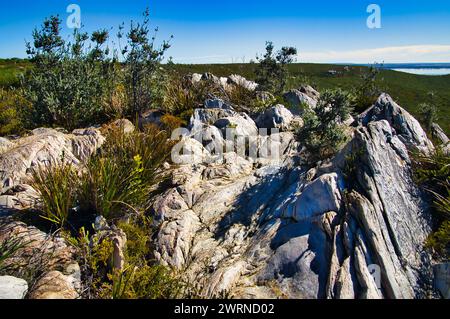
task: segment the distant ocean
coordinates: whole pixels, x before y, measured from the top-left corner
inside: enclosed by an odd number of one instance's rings
[[[384,64],[381,68],[388,69],[408,73],[423,75],[437,76],[440,75],[446,75],[450,74],[450,63],[409,63],[407,64]]]
[[[400,68],[394,68],[390,70],[393,70],[401,72],[409,73],[421,75],[430,75],[434,76],[439,75],[446,75],[450,74],[450,68]]]

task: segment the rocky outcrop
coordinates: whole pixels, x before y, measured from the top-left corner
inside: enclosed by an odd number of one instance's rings
[[[17,278],[10,276],[0,276],[0,300],[3,299],[13,300],[14,299],[23,299],[27,293],[28,289],[28,285],[26,281],[22,279]]]
[[[250,81],[239,75],[233,74],[234,75],[230,75],[228,79],[228,83],[236,85],[241,86],[250,91],[254,91],[258,88],[258,84],[252,81]]]
[[[63,160],[71,164],[77,165],[88,157],[104,142],[104,138],[98,129],[90,129],[76,130],[71,134],[66,134],[53,129],[42,129],[33,131],[33,135],[19,139],[13,142],[13,146],[9,148],[6,152],[0,153],[0,194],[3,194],[14,186],[27,183],[31,171],[40,166],[46,166],[59,163]]]
[[[287,131],[291,128],[291,124],[294,119],[294,117],[292,113],[282,105],[280,104],[268,109],[256,119],[256,123],[259,128],[265,128],[269,130],[274,128],[279,129],[283,131]]]
[[[178,270],[206,298],[219,297],[225,294],[234,298],[297,298],[301,299],[332,298],[342,299],[419,298],[427,296],[433,280],[432,258],[424,247],[424,242],[431,230],[429,203],[412,178],[410,151],[432,152],[434,147],[417,121],[384,93],[372,107],[353,121],[354,127],[347,127],[351,140],[334,158],[311,166],[304,164],[301,141],[296,140],[293,131],[297,117],[281,105],[274,106],[254,120],[246,113],[238,112],[218,99],[207,100],[203,108],[195,109],[187,132],[182,133],[172,153],[173,165],[166,164],[165,169],[171,176],[171,187],[151,200],[151,211],[157,231],[154,235],[154,257],[162,264]],[[99,130],[90,127],[67,134],[56,130],[42,129],[34,131],[34,135],[11,142],[0,155],[1,204],[9,209],[32,206],[36,195],[26,184],[31,168],[61,162],[61,152],[65,159],[76,165],[85,160],[105,140]],[[49,235],[10,218],[0,218],[0,243],[17,237],[26,244],[6,264],[17,268],[10,274],[18,278],[24,277],[24,272],[37,274],[30,284],[29,297],[34,298],[78,298],[81,284],[79,267],[75,260],[73,250],[61,238]],[[114,251],[111,267],[123,270],[126,235],[119,229],[99,217],[94,224],[98,240],[112,240]],[[192,77],[192,81],[214,80],[223,85],[248,85],[237,76],[232,81],[207,74]],[[302,98],[317,102],[319,94],[310,87],[302,87],[294,93]],[[443,283],[442,269],[435,268],[435,285]],[[259,128],[278,128],[281,133],[260,134]],[[240,139],[246,142],[245,148],[234,147],[234,142]]]
[[[432,130],[432,136],[438,140],[441,144],[446,145],[450,142],[450,140],[442,129],[438,124],[434,123],[433,123],[431,128]]]
[[[2,267],[7,270],[9,274],[19,278],[27,278],[30,282],[30,298],[76,298],[81,285],[81,277],[80,268],[76,260],[76,252],[74,248],[66,244],[63,238],[49,235],[35,228],[8,218],[0,219],[0,244],[13,243],[19,247],[14,254],[4,261]],[[63,280],[65,289],[63,289]]]
[[[415,298],[425,296],[432,279],[430,257],[424,248],[424,241],[430,231],[430,214],[422,193],[412,180],[411,163],[408,150],[418,149],[427,153],[434,148],[416,120],[386,95],[382,95],[374,107],[360,118],[360,125],[354,131],[352,140],[332,162],[320,164],[314,168],[299,166],[300,159],[296,144],[292,144],[282,151],[282,161],[254,162],[244,156],[225,163],[200,163],[182,165],[172,172],[176,187],[156,198],[153,208],[160,230],[156,237],[156,257],[161,263],[180,269],[190,281],[198,283],[204,297],[220,296],[225,292],[236,298]]]
[[[76,288],[76,285],[80,278],[75,278],[72,276],[67,276],[62,273],[58,271],[49,271],[39,279],[35,285],[33,290],[30,294],[30,299],[77,299],[79,295]]]
[[[433,267],[435,279],[434,283],[435,287],[439,292],[442,296],[442,297],[446,299],[450,299],[450,263],[440,263],[442,264],[438,264]]]
[[[410,148],[415,149],[428,154],[430,152],[435,148],[420,125],[418,121],[405,110],[392,100],[392,98],[387,94],[382,94],[373,106],[365,112],[359,117],[359,121],[362,125],[366,125],[370,122],[375,121],[386,120],[394,130],[401,142]]]
[[[302,115],[306,109],[313,109],[316,107],[318,99],[320,98],[320,94],[310,86],[303,86],[298,89],[294,89],[287,92],[283,95],[284,99],[288,102],[291,107],[293,112],[298,115]]]

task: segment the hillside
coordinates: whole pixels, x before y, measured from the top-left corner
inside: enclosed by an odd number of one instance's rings
[[[427,94],[431,91],[436,93],[439,110],[439,124],[446,132],[450,134],[450,75],[440,76],[429,76],[410,74],[389,70],[382,70],[379,84],[383,91],[387,92],[401,105],[417,118],[419,114],[419,105],[428,101]],[[361,75],[368,68],[363,66],[349,66],[347,72],[344,65],[296,63],[289,66],[290,74],[289,87],[293,88],[307,82],[320,91],[324,89],[340,87],[344,89],[351,89],[359,84]],[[198,64],[192,65],[177,64],[173,67],[181,73],[200,73],[209,72],[219,76],[228,76],[232,74],[239,74],[253,81],[255,64],[216,64],[202,65]],[[17,76],[31,65],[28,61],[14,59],[6,60],[0,60],[0,87],[7,87],[11,85],[16,85],[18,81]],[[338,75],[329,75],[328,70],[336,70]]]
[[[381,75],[382,80],[379,85],[405,108],[417,117],[420,104],[428,101],[427,93],[431,91],[436,92],[439,106],[439,123],[446,132],[450,131],[449,121],[450,113],[450,75],[442,76],[427,76],[410,74],[389,70],[382,70]],[[340,87],[344,89],[349,89],[356,86],[360,81],[360,75],[368,68],[363,66],[349,66],[349,71],[344,72],[345,65],[319,64],[305,64],[301,63],[288,66],[292,77],[289,83],[289,87],[295,87],[301,84],[304,80],[308,81],[311,85],[319,90],[330,88]],[[240,74],[249,79],[254,79],[254,69],[256,65],[248,64],[224,64],[220,65],[176,65],[176,69],[186,73],[198,72],[196,73],[210,72],[218,76],[227,76],[234,73]],[[332,76],[328,74],[328,70],[334,70],[338,72],[338,75]]]

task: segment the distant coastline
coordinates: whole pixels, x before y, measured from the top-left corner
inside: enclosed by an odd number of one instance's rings
[[[379,69],[392,70],[407,73],[422,75],[429,75],[433,76],[446,75],[450,74],[450,63],[387,63],[378,65]],[[360,66],[370,66],[370,64],[360,64]]]

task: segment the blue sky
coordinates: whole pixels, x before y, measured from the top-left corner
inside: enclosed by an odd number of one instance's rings
[[[160,27],[159,39],[165,39],[173,34],[172,48],[168,52],[175,62],[188,63],[224,63],[247,61],[263,50],[265,41],[272,40],[276,46],[291,45],[299,49],[299,62],[353,62],[358,63],[387,62],[450,62],[450,0],[347,0],[343,1],[327,0],[286,0],[282,1],[266,0],[229,0],[225,1],[203,0],[154,0],[150,1],[136,0],[121,1],[85,0],[20,0],[10,1],[0,0],[0,57],[25,57],[24,39],[31,40],[31,30],[40,24],[46,15],[57,14],[64,20],[69,16],[66,9],[69,4],[78,4],[81,8],[82,22],[88,32],[105,26],[113,26],[115,31],[120,23],[138,19],[145,8],[150,7],[153,25]],[[369,15],[366,10],[370,3],[378,4],[381,8],[382,29],[369,29],[365,23]]]

